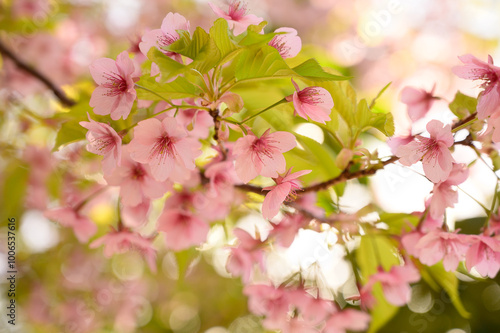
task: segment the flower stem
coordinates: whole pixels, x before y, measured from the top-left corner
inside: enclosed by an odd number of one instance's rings
[[[285,97],[283,99],[266,108],[259,112],[247,118],[239,123],[238,124],[238,125],[243,124],[248,121],[267,111],[272,108],[276,106],[285,102],[287,102]]]
[[[135,83],[135,87],[142,89],[151,93],[162,99],[164,101],[171,105],[173,105],[173,103],[169,100],[165,98],[159,94],[152,90],[143,86],[136,84]]]

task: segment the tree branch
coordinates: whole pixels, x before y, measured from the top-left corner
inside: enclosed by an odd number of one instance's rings
[[[384,161],[370,169],[357,171],[350,173],[347,167],[341,174],[336,177],[321,183],[309,186],[302,189],[302,193],[319,191],[327,188],[336,184],[344,182],[351,179],[356,179],[375,174],[379,170],[384,168],[382,167],[395,162],[400,158],[396,156],[391,156],[388,160]],[[268,192],[263,190],[261,187],[249,184],[244,184],[240,185],[235,185],[235,187],[243,191],[256,193],[264,195]],[[299,195],[301,193],[296,193]]]
[[[32,76],[40,81],[48,87],[60,101],[64,105],[68,106],[72,106],[76,104],[76,102],[68,97],[62,90],[58,87],[48,78],[40,72],[17,57],[9,48],[5,46],[3,42],[0,39],[0,52],[5,56],[13,61],[19,69],[23,70]]]
[[[377,165],[376,165],[369,169],[357,171],[352,173],[346,168],[340,175],[336,177],[321,183],[313,185],[303,188],[303,192],[313,192],[325,189],[336,184],[344,182],[348,180],[353,179],[361,178],[366,176],[375,174],[379,170],[384,168],[382,167],[395,162],[400,158],[396,156],[391,156],[388,160],[384,161]]]
[[[219,131],[221,123],[221,120],[219,116],[219,110],[217,109],[213,109],[209,111],[209,113],[212,117],[214,122],[214,133],[213,137],[215,141],[216,141],[218,145],[224,160],[227,158],[227,150],[225,146],[223,141],[219,137]]]
[[[475,112],[473,113],[452,125],[452,131],[455,130],[460,127],[466,124],[476,118],[477,114],[477,112]]]

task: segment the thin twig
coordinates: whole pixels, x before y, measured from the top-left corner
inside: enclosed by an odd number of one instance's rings
[[[456,123],[452,125],[452,131],[456,131],[462,126],[475,119],[477,115],[477,112],[475,112],[473,113],[465,118],[464,118]]]
[[[302,189],[301,193],[310,192],[320,191],[336,184],[344,182],[351,179],[356,179],[375,174],[379,170],[384,168],[382,167],[395,162],[400,158],[396,156],[391,156],[388,160],[384,161],[370,169],[357,171],[352,173],[346,168],[341,174],[336,177],[320,183],[306,187]],[[243,191],[255,193],[264,195],[268,192],[261,187],[249,184],[242,184],[240,185],[235,185],[235,187]],[[301,194],[297,193],[299,195]]]
[[[0,52],[5,56],[10,59],[15,63],[17,67],[23,70],[43,83],[49,88],[60,101],[63,105],[71,107],[77,103],[70,98],[57,86],[48,78],[37,70],[20,59],[10,50],[5,46],[0,39]]]
[[[347,168],[339,175],[336,177],[321,183],[320,183],[303,188],[303,192],[313,192],[323,190],[328,188],[336,184],[344,182],[351,179],[356,179],[375,174],[379,170],[384,168],[382,167],[395,162],[400,158],[396,156],[391,156],[388,160],[384,161],[370,169],[362,170],[351,173]]]

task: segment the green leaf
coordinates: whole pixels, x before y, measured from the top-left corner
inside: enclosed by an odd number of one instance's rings
[[[229,37],[229,30],[227,21],[222,18],[218,18],[210,30],[210,36],[219,50],[222,58],[226,57],[229,54],[239,48],[235,44]]]
[[[446,291],[450,298],[452,303],[457,311],[462,317],[466,318],[470,318],[470,314],[465,308],[463,304],[460,299],[459,295],[458,286],[459,282],[457,278],[453,272],[449,272],[445,271],[442,262],[437,264],[429,267],[427,266],[423,266],[435,283],[442,287]],[[428,285],[432,286],[432,282]]]
[[[361,237],[360,245],[356,252],[356,260],[360,268],[364,278],[366,279],[371,275],[377,273],[380,264],[384,270],[389,271],[391,267],[400,264],[398,250],[387,236],[376,234],[369,234]]]
[[[155,77],[150,77],[149,74],[144,74],[137,83],[140,87],[136,88],[138,98],[148,100],[169,100],[190,97],[197,97],[197,88],[184,77],[180,76],[168,83],[157,83]],[[143,87],[147,89],[139,88]]]
[[[85,137],[87,130],[78,123],[82,120],[69,120],[71,121],[64,122],[58,132],[56,137],[56,141],[54,146],[53,151],[57,151],[62,146],[78,141],[85,139]]]
[[[460,119],[462,119],[477,111],[476,110],[477,104],[477,99],[463,94],[459,90],[455,96],[453,101],[449,105],[450,110]]]
[[[250,25],[247,29],[246,34],[242,34],[243,37],[238,44],[241,46],[261,46],[269,43],[278,33],[261,34],[261,32],[268,22],[264,21],[257,25]]]
[[[395,131],[394,119],[391,113],[385,113],[387,114],[379,113],[377,114],[372,114],[372,117],[370,126],[378,130],[384,134],[385,136],[390,137],[394,135]]]
[[[352,77],[347,77],[336,75],[331,74],[325,71],[315,59],[308,59],[308,60],[297,66],[292,69],[295,73],[305,78],[315,81],[327,81],[334,80],[332,81],[346,80]]]
[[[286,63],[275,48],[265,45],[259,48],[255,47],[246,49],[239,53],[236,59],[238,60],[236,67],[235,75],[237,80],[240,80],[252,78],[258,78],[271,77],[280,70],[285,69],[290,69]]]
[[[337,167],[335,162],[336,154],[330,147],[323,145],[308,137],[295,133],[294,134],[298,142],[303,148],[306,154],[301,156],[303,157],[307,156],[304,162],[308,162],[301,167],[304,169],[309,169],[314,170],[314,175],[312,172],[311,178],[318,178],[318,172],[321,176],[321,180],[329,179],[338,176],[342,171]],[[298,157],[300,149],[296,148],[291,153]],[[310,178],[305,176],[303,179],[307,180]],[[287,165],[296,165],[292,163],[287,163]]]
[[[338,213],[339,209],[338,205],[333,201],[332,196],[330,192],[332,190],[323,190],[325,191],[321,191],[317,192],[317,206],[318,206],[324,209],[327,216],[328,216],[333,213]]]
[[[360,245],[356,252],[356,261],[361,271],[363,280],[367,281],[368,277],[378,272],[379,264],[385,271],[389,271],[391,267],[399,265],[399,256],[398,251],[389,238],[383,235],[368,234],[361,237]],[[372,293],[377,303],[371,312],[372,318],[368,332],[375,333],[388,322],[396,313],[399,308],[387,302],[384,296],[380,283],[376,283],[373,288]]]
[[[188,276],[190,272],[198,262],[199,257],[201,253],[193,247],[182,251],[174,252],[174,256],[175,256],[178,269],[178,276],[181,281],[187,276]]]
[[[193,60],[187,67],[196,69],[202,73],[206,73],[216,65],[221,58],[221,54],[215,42],[208,33],[201,28],[197,27],[192,37],[187,34],[182,34],[180,39],[165,48],[166,50],[178,53]]]
[[[15,218],[19,226],[19,220],[24,208],[24,198],[26,193],[29,175],[29,169],[26,165],[21,163],[18,161],[14,161],[2,170],[2,177],[4,181],[2,185],[1,192],[3,200],[0,200],[0,210],[2,213],[2,219],[6,219],[2,223],[8,218]]]
[[[358,104],[357,107],[354,119],[355,124],[357,128],[362,129],[370,125],[371,117],[372,119],[372,114],[368,107],[368,103],[367,103],[366,99],[361,99]]]
[[[413,227],[417,225],[419,220],[419,217],[415,215],[403,213],[380,213],[380,222],[386,223],[389,227],[388,233],[396,235],[401,235],[403,231],[409,231]]]
[[[156,47],[152,47],[148,53],[148,58],[158,66],[160,70],[161,74],[162,81],[165,81],[177,75],[185,72],[188,70],[187,66],[176,61],[167,56],[160,51]]]
[[[389,82],[386,86],[383,87],[377,95],[372,101],[370,104],[370,108],[374,106],[376,102],[389,87],[392,83],[393,82]]]

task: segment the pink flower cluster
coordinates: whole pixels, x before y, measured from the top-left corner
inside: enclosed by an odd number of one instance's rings
[[[367,329],[370,317],[367,313],[352,309],[348,309],[340,310],[333,302],[312,296],[309,291],[301,287],[286,287],[282,286],[276,287],[264,284],[246,285],[244,292],[249,298],[248,306],[250,311],[257,315],[265,316],[263,324],[266,329],[272,330],[281,329],[283,333],[302,332],[345,333],[348,331],[363,331]]]

